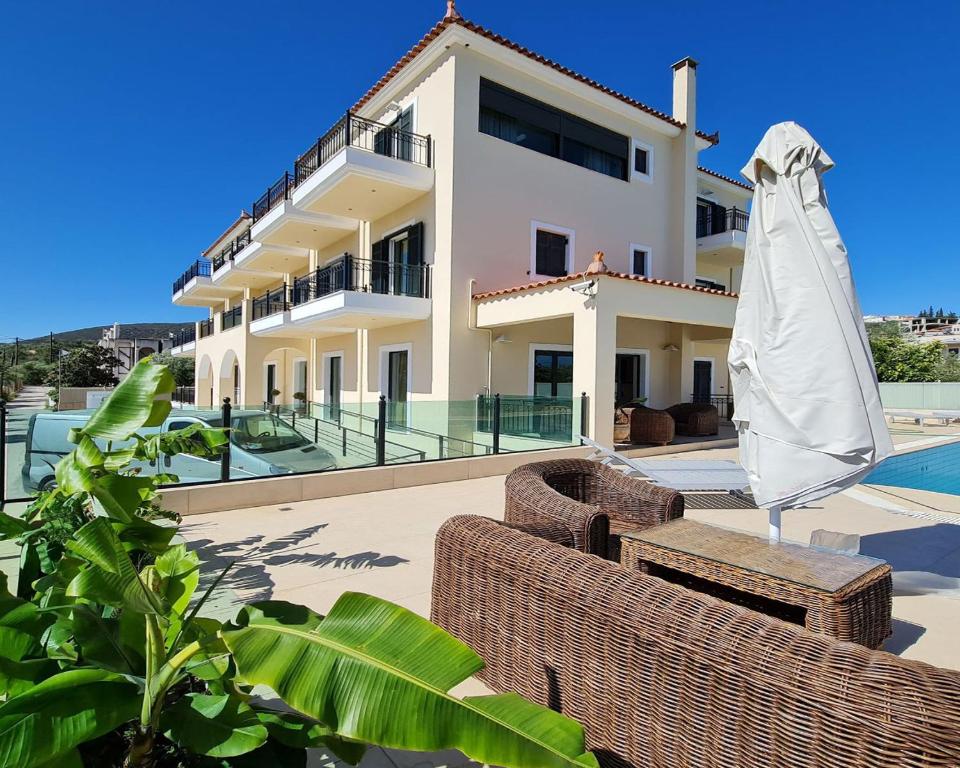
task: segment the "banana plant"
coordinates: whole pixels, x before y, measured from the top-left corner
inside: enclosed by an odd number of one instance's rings
[[[513,694],[457,698],[449,690],[482,669],[483,661],[467,646],[418,615],[377,597],[351,592],[343,594],[326,616],[287,602],[271,601],[242,606],[234,620],[224,624],[201,614],[206,601],[230,569],[228,565],[199,595],[201,561],[176,535],[176,526],[144,519],[144,505],[158,514],[158,478],[141,477],[129,469],[131,462],[179,450],[215,455],[226,443],[225,431],[204,429],[141,437],[137,430],[161,424],[171,408],[162,396],[173,388],[166,370],[147,361],[140,363],[83,427],[70,435],[76,447],[57,467],[58,487],[39,502],[30,519],[0,518],[0,534],[28,545],[39,523],[49,526],[60,506],[81,514],[67,514],[55,547],[46,547],[40,576],[31,582],[29,601],[13,596],[0,583],[0,768],[74,768],[85,765],[159,766],[169,764],[305,766],[307,749],[323,748],[355,765],[369,744],[423,752],[455,748],[473,759],[510,768],[597,768],[595,756],[585,751],[583,729],[576,722]],[[267,686],[278,698],[266,701],[252,695],[254,686]]]

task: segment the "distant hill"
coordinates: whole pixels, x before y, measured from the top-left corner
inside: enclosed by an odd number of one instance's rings
[[[170,334],[193,325],[193,323],[171,323],[142,323],[120,324],[121,338],[153,338],[166,339]],[[99,325],[90,327],[54,333],[54,339],[65,343],[83,341],[99,341],[102,337],[103,329],[110,325]],[[45,336],[20,341],[22,343],[36,343],[48,340],[49,336]]]

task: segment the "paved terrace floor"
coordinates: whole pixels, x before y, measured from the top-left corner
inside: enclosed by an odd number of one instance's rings
[[[434,537],[441,524],[453,514],[477,514],[503,519],[504,476],[486,478],[187,517],[182,531],[213,571],[233,558],[238,561],[217,600],[217,610],[226,616],[234,611],[236,602],[272,598],[304,604],[323,614],[346,589],[379,595],[424,615],[429,613]],[[861,552],[889,561],[896,571],[926,571],[949,587],[960,582],[960,496],[861,485],[805,509],[783,512],[783,538],[806,542],[816,528],[861,535]],[[894,654],[960,670],[956,639],[960,634],[960,589],[951,593],[911,595],[895,587],[893,633],[883,648]],[[361,768],[418,768],[473,765],[456,751],[429,755],[374,749],[365,757]],[[767,516],[765,510],[690,510],[690,518],[767,535]],[[892,435],[899,450],[916,450],[960,438],[960,427],[897,428]],[[736,459],[736,448],[718,448],[681,453],[663,454],[663,458],[706,459]],[[459,696],[487,692],[478,681],[469,680],[455,691]],[[336,759],[317,753],[310,758],[310,766],[336,765]]]
[[[434,536],[442,523],[453,514],[477,514],[502,519],[504,476],[190,516],[184,520],[183,533],[207,565],[203,585],[230,561],[237,561],[216,595],[212,611],[225,618],[234,614],[238,603],[266,599],[285,599],[326,613],[344,590],[363,591],[388,599],[426,616],[429,611]],[[896,571],[926,571],[948,586],[960,577],[960,496],[862,485],[804,509],[783,513],[783,538],[806,542],[815,528],[862,535],[861,552],[888,560]],[[907,658],[918,659],[940,666],[960,669],[956,640],[960,633],[960,590],[913,596],[895,588],[893,633],[884,649]],[[465,765],[469,762],[456,751],[429,755],[375,749],[363,760],[362,768],[410,768]],[[899,451],[916,450],[960,438],[960,426],[943,427],[897,424],[892,432]],[[764,510],[689,510],[690,518],[767,535],[767,516]],[[706,459],[736,459],[736,448],[718,448],[680,453],[663,453],[663,458]],[[311,755],[310,766],[334,766],[337,759],[321,753]],[[469,680],[456,691],[460,695],[484,691],[482,684]],[[5,552],[5,570],[16,565],[11,552]]]

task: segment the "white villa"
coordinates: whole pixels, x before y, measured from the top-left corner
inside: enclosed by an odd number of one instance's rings
[[[733,324],[744,251],[750,187],[701,166],[699,155],[718,143],[718,136],[697,129],[697,62],[687,57],[672,66],[673,102],[669,115],[574,72],[461,17],[451,2],[447,14],[328,130],[310,143],[310,126],[289,168],[173,283],[174,304],[209,308],[209,318],[177,341],[174,354],[195,355],[197,405],[217,405],[224,396],[242,404],[319,404],[371,412],[382,394],[388,399],[391,425],[463,437],[475,429],[454,405],[495,393],[518,399],[553,398],[587,404],[583,425],[595,440],[612,445],[615,404],[643,397],[653,407],[729,394],[725,360]]]

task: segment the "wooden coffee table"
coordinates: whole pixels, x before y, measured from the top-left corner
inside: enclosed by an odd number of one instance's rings
[[[679,519],[645,530],[622,534],[621,565],[805,626],[812,631],[861,644],[869,648],[879,648],[891,632],[892,586],[892,568],[884,561],[860,555],[852,555],[786,542],[774,542],[746,533],[704,524],[688,519]]]

